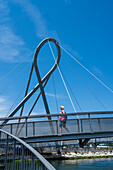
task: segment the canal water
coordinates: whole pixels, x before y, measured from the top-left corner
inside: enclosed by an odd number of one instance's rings
[[[113,158],[96,158],[94,159],[86,159],[64,160],[49,160],[49,162],[53,165],[56,170],[113,170]],[[25,169],[31,170],[31,162],[28,162],[24,164],[24,169],[27,170]],[[16,170],[20,170],[21,168],[21,162],[17,162],[15,166]],[[34,168],[33,170],[36,170],[41,169],[40,165],[37,165],[35,161]],[[9,163],[6,169],[8,170],[12,170],[13,168],[13,167],[12,163]]]
[[[97,158],[93,159],[86,159],[70,160],[55,160],[49,162],[57,169],[55,170],[113,170],[113,158]]]

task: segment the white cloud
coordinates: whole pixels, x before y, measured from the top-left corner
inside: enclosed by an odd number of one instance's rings
[[[29,52],[29,50],[25,48],[25,43],[21,37],[15,34],[15,33],[11,25],[12,18],[10,18],[10,10],[8,4],[12,2],[20,5],[20,6],[23,10],[26,13],[33,24],[35,28],[35,30],[37,37],[42,39],[43,38],[50,37],[48,36],[54,37],[60,42],[61,42],[59,37],[56,31],[52,30],[48,30],[47,23],[45,19],[40,11],[34,4],[29,1],[31,0],[11,0],[7,1],[3,0],[0,0],[0,58],[1,60],[14,62],[18,60],[19,59],[21,60],[20,56],[22,55],[26,55],[26,52]],[[82,58],[76,51],[72,50],[69,46],[65,45],[63,46],[68,48],[73,55],[80,59]],[[65,0],[65,3],[69,3],[70,2],[69,0]]]
[[[11,101],[8,100],[6,96],[0,96],[0,117],[5,117],[7,115],[9,108],[10,104],[11,106]]]
[[[56,31],[54,30],[48,30],[47,23],[47,22],[43,16],[41,12],[34,4],[29,1],[31,0],[11,0],[11,1],[19,4],[22,8],[25,13],[26,11],[26,13],[29,17],[33,24],[34,25],[37,37],[41,39],[49,37],[53,37],[57,38],[58,41],[59,39],[59,38]]]
[[[10,11],[6,2],[7,1],[1,0],[0,1],[0,23],[6,22],[10,20],[8,16],[10,12]]]
[[[38,115],[37,112],[32,112],[31,115]]]
[[[67,98],[65,96],[52,94],[53,93],[46,93],[47,96],[59,98]]]
[[[55,97],[55,95],[50,93],[46,93],[46,95],[51,97]],[[57,95],[57,97],[58,97],[58,96]]]
[[[65,51],[69,52],[67,53],[72,55],[72,56],[77,58],[81,60],[83,59],[83,57],[79,55],[79,53],[71,48],[69,45],[65,44],[63,44],[63,48],[62,47],[60,48],[64,49],[63,51],[67,50]]]
[[[6,101],[5,100],[4,98],[0,98],[0,104]]]
[[[0,59],[3,60],[8,61],[12,61],[10,62],[15,61],[19,59],[15,57],[18,57],[20,55],[20,51],[22,51],[21,49],[24,44],[24,43],[21,39],[21,38],[15,35],[13,31],[12,31],[10,27],[3,25],[1,25],[0,30]]]
[[[35,27],[37,37],[41,38],[45,38],[45,37],[49,36],[50,31],[47,29],[47,25],[46,21],[43,17],[39,9],[28,0],[23,0],[25,1],[21,0],[11,0],[14,2],[19,4],[27,14],[28,15],[30,19],[33,23]]]
[[[9,62],[14,62],[21,59],[20,54],[23,54],[24,55],[26,51],[30,51],[29,50],[25,48],[25,43],[22,38],[15,34],[15,33],[11,25],[11,21],[12,21],[10,17],[10,11],[7,1],[3,0],[0,0],[0,60],[6,61]]]
[[[93,66],[93,72],[98,75],[102,77],[104,77],[104,76],[101,70],[96,67]]]
[[[15,62],[22,59],[21,58],[25,55],[26,57],[26,54],[30,53],[30,50],[24,47],[26,45],[23,39],[19,36],[15,34],[14,29],[16,29],[12,27],[13,20],[12,19],[10,16],[10,12],[9,3],[13,2],[14,3],[19,3],[23,10],[27,14],[34,25],[36,32],[37,37],[40,38],[44,38],[49,36],[50,35],[57,36],[57,33],[54,31],[49,31],[47,28],[47,24],[41,13],[38,8],[34,5],[28,0],[6,0],[0,0],[0,60],[8,62]]]

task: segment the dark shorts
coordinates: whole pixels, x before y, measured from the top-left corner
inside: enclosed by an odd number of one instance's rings
[[[65,119],[61,121],[60,120],[59,126],[62,127],[62,126],[65,127],[66,125],[66,120]]]

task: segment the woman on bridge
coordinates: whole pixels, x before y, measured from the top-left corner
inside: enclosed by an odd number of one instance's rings
[[[68,132],[69,132],[68,128],[66,126],[66,121],[67,117],[66,119],[67,116],[62,115],[61,117],[60,115],[60,135],[62,132],[62,125],[64,129]],[[65,114],[64,107],[65,106],[60,106],[60,110],[61,110],[60,114]]]

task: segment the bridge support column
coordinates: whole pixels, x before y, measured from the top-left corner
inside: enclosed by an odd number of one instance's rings
[[[87,138],[86,139],[82,140],[84,139],[79,139],[79,145],[80,147],[84,147],[84,145],[91,139]]]

